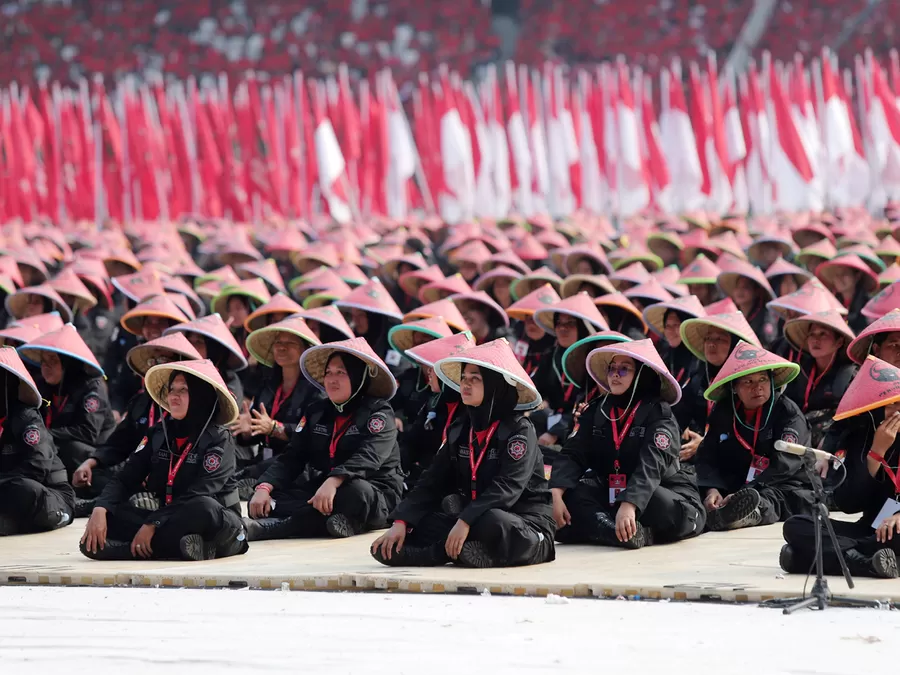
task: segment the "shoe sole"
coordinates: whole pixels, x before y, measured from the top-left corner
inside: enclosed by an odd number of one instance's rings
[[[785,544],[781,549],[779,556],[779,565],[784,572],[790,574],[795,573],[794,568],[794,555],[792,547],[788,544]]]
[[[394,552],[390,560],[383,558],[380,551],[372,552],[373,559],[386,566],[395,567],[433,567],[445,565],[448,560],[440,560],[436,558],[431,549],[427,548],[411,548],[403,547],[399,553]]]
[[[179,549],[184,559],[194,561],[213,560],[215,556],[215,549],[214,545],[207,543],[198,535],[187,535],[180,540],[179,545]]]
[[[759,511],[760,497],[756,491],[747,490],[735,495],[729,503],[721,509],[720,517],[723,530],[733,530],[758,525],[760,517]]]
[[[481,545],[477,545],[473,543],[466,543],[463,546],[456,562],[463,566],[473,568],[489,568],[494,567],[494,562]]]
[[[88,551],[83,543],[78,545],[80,552],[89,559],[100,561],[117,561],[131,558],[130,551],[130,542],[112,542],[107,540],[106,544],[103,549],[98,549],[95,553]]]
[[[878,577],[892,579],[900,576],[896,555],[891,549],[881,549],[874,554],[872,561],[872,565]]]
[[[358,533],[357,529],[350,522],[346,517],[340,515],[329,517],[326,521],[325,526],[327,531],[332,537],[339,538],[348,538],[354,536]]]

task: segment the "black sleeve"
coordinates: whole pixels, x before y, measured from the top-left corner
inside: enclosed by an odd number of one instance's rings
[[[75,402],[75,422],[68,426],[51,428],[51,433],[57,442],[76,441],[91,445],[96,445],[103,431],[107,418],[111,414],[109,402],[104,392],[91,387],[85,390],[80,396],[80,400]]]
[[[746,485],[756,489],[781,482],[803,472],[804,457],[783,452],[773,451],[770,457],[769,466],[752,481]],[[809,427],[805,417],[795,403],[785,404],[778,421],[773,427],[773,439],[786,441],[808,446],[811,440]]]
[[[366,479],[379,470],[384,463],[388,461],[397,448],[397,431],[394,417],[389,406],[385,405],[368,416],[364,424],[358,424],[360,432],[360,444],[354,453],[342,463],[331,470],[329,477],[344,477],[348,479],[359,478]]]
[[[34,480],[44,485],[48,484],[56,462],[56,456],[57,452],[51,435],[47,430],[39,413],[35,410],[28,410],[23,416],[21,423],[21,431],[17,430],[18,437],[9,441],[23,448],[26,454],[25,458],[12,470],[4,473],[2,477],[20,476]]]
[[[301,432],[294,434],[286,450],[279,455],[260,478],[256,485],[267,483],[271,485],[276,489],[287,489],[300,475],[306,467],[308,460],[306,447],[310,442],[311,430],[313,425],[308,424]]]
[[[237,374],[234,371],[228,370],[225,373],[225,384],[237,403],[240,410],[244,395],[244,389],[241,381]]]
[[[107,467],[115,466],[125,461],[141,442],[144,437],[143,430],[149,434],[149,429],[139,425],[138,421],[135,417],[135,396],[130,401],[124,416],[116,426],[112,433],[103,444],[98,447],[92,458],[96,460],[100,466]]]
[[[96,506],[105,508],[109,512],[114,513],[117,506],[125,501],[133,494],[139,490],[143,482],[150,472],[152,455],[154,451],[150,443],[130,456],[122,469],[112,478],[96,501]]]
[[[617,502],[628,502],[634,505],[640,514],[644,511],[669,467],[677,463],[680,450],[680,440],[677,423],[671,414],[663,414],[656,419],[654,423],[647,425],[636,469],[629,478],[626,490],[620,493],[616,499]]]
[[[598,402],[593,402],[581,414],[579,427],[575,434],[566,440],[559,455],[554,458],[550,481],[550,488],[556,488],[571,489],[576,487],[581,478],[590,466],[590,458],[592,450],[593,428],[593,422]]]
[[[699,445],[694,462],[696,468],[698,487],[702,497],[711,489],[715,489],[721,492],[727,491],[729,482],[719,469],[717,459],[719,452],[719,426],[714,419],[707,433]]]
[[[413,527],[427,514],[436,510],[444,497],[452,492],[454,480],[452,462],[450,454],[449,444],[445,443],[436,454],[432,463],[421,475],[413,488],[398,505],[390,517],[392,521],[401,520]]]
[[[840,510],[846,513],[856,513],[865,511],[872,507],[872,496],[882,493],[883,485],[880,480],[869,473],[867,460],[871,444],[870,435],[865,433],[854,419],[846,421],[837,421],[827,433],[822,447],[825,451],[834,454],[843,451],[845,459],[843,464],[846,475],[841,483],[835,488],[834,499]]]

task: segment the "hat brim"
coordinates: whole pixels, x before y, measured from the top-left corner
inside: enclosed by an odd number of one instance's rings
[[[198,329],[185,323],[181,323],[167,329],[164,334],[172,332],[193,333],[202,336],[215,342],[225,348],[229,355],[227,367],[231,370],[236,371],[240,371],[246,369],[249,364],[243,353],[234,349],[234,345],[230,345],[223,342],[216,336],[209,332]]]
[[[19,382],[19,397],[21,401],[34,408],[39,408],[42,403],[42,398],[36,386],[24,380],[18,372],[8,364],[0,362],[0,367],[17,378]]]
[[[655,269],[649,271],[658,271],[664,268],[664,263],[660,257],[653,253],[630,255],[611,262],[615,271],[627,266],[635,262],[646,263],[652,263],[655,267]]]
[[[432,339],[438,339],[444,336],[435,331],[431,330],[426,327],[407,324],[400,324],[390,329],[388,333],[388,341],[391,347],[403,356],[408,358],[406,352],[414,346],[413,342],[415,333],[420,333],[428,336]]]
[[[562,357],[563,372],[570,383],[577,387],[582,388],[587,375],[586,358],[591,351],[601,346],[632,341],[627,336],[617,333],[608,332],[600,334],[593,335],[578,341],[565,350]]]
[[[52,308],[50,311],[58,311],[63,319],[65,323],[70,323],[73,318],[72,310],[63,302],[62,304],[51,297],[41,292],[30,290],[21,289],[9,295],[5,299],[5,304],[9,314],[18,320],[23,318],[28,301],[28,295],[37,295],[51,302]]]
[[[785,338],[792,347],[803,352],[809,353],[807,343],[809,332],[813,324],[827,328],[845,338],[845,344],[849,345],[855,338],[853,334],[841,330],[830,324],[818,321],[808,315],[785,322],[784,329]]]
[[[60,348],[41,345],[27,345],[17,348],[22,358],[36,365],[40,365],[40,352],[51,352],[74,360],[86,366],[94,377],[106,377],[103,369],[97,365],[72,352]]]
[[[556,336],[554,321],[556,314],[565,314],[583,322],[588,329],[588,331],[592,333],[607,329],[609,327],[596,323],[596,321],[580,313],[566,308],[552,307],[538,309],[534,314],[533,318],[536,324],[542,328],[547,334]]]
[[[161,311],[151,310],[147,311],[143,310],[139,311],[133,310],[123,315],[120,322],[121,326],[129,333],[138,337],[142,336],[142,331],[143,319],[150,317],[154,317],[166,319],[174,322],[178,324],[185,321],[185,317]]]
[[[352,302],[345,302],[341,300],[338,300],[334,303],[342,310],[356,309],[368,313],[381,315],[398,322],[402,321],[403,317],[402,313],[386,310],[379,308],[375,308]],[[305,302],[303,307],[306,309],[310,309],[313,307],[307,307]]]
[[[351,348],[329,344],[325,344],[308,348],[301,357],[300,363],[303,374],[316,388],[325,393],[323,382],[327,363],[333,353],[346,353],[360,359],[367,365],[369,382],[367,395],[374,397],[390,400],[397,392],[397,382],[386,366],[372,359],[370,355]]]
[[[866,292],[871,294],[879,288],[878,276],[864,263],[866,269],[863,270],[855,266],[842,264],[839,257],[835,257],[819,265],[816,269],[816,276],[819,277],[830,291],[833,287],[833,277],[836,272],[836,268],[840,266],[847,267],[860,273],[864,279]]]
[[[668,302],[660,302],[649,306],[644,310],[643,315],[646,324],[659,336],[663,336],[665,329],[665,317],[668,311],[674,311],[678,313],[689,315],[689,318],[700,318],[696,314],[683,306],[676,306]]]
[[[449,298],[456,304],[462,314],[465,315],[465,307],[470,304],[487,310],[495,317],[499,320],[501,326],[509,327],[509,318],[506,312],[499,305],[492,301],[488,302],[481,299],[464,296],[458,297],[454,295]]]
[[[457,392],[460,390],[461,374],[465,364],[470,364],[502,374],[507,383],[516,387],[518,402],[515,409],[521,411],[533,409],[541,403],[542,399],[538,391],[535,387],[509,372],[494,365],[477,359],[453,356],[439,360],[432,366],[440,379]]]
[[[705,334],[710,327],[724,331],[754,346],[761,347],[759,339],[753,332],[748,335],[737,332],[734,328],[716,320],[712,317],[700,317],[682,322],[680,330],[682,341],[699,360],[706,362],[702,345]]]
[[[600,275],[594,275],[574,274],[565,278],[560,286],[559,291],[560,296],[564,299],[576,294],[582,285],[587,284],[591,285],[600,290],[603,294],[615,292],[614,286],[608,281],[608,287],[604,287],[603,284],[598,282],[597,277]]]
[[[307,334],[289,327],[273,325],[264,327],[254,331],[247,337],[246,346],[251,355],[260,363],[268,367],[274,367],[273,345],[279,333],[288,333],[297,337],[306,343],[305,348],[321,345],[320,340],[311,333]]]
[[[137,375],[143,378],[151,367],[158,364],[147,365],[153,353],[158,352],[170,354],[175,356],[177,360],[195,360],[197,356],[190,354],[186,354],[180,351],[156,345],[141,344],[130,349],[126,355],[126,362],[130,369]]]
[[[522,277],[512,282],[510,289],[513,299],[517,301],[534,291],[548,283],[552,286],[558,294],[561,289],[562,283],[561,279],[548,276],[532,276]]]
[[[717,282],[726,296],[732,297],[739,278],[746,278],[760,288],[768,297],[763,302],[768,302],[775,299],[776,297],[767,280],[765,285],[758,280],[746,274],[734,271],[724,271],[718,277]]]
[[[743,377],[762,371],[773,371],[774,388],[779,389],[794,380],[800,374],[800,365],[793,363],[787,364],[767,364],[748,369],[744,371],[734,373],[710,385],[703,394],[708,401],[721,401],[729,390],[725,385]]]
[[[156,365],[149,369],[145,375],[145,389],[154,401],[167,412],[171,412],[167,401],[169,380],[173,372],[189,374],[207,383],[215,390],[218,401],[218,409],[214,420],[217,425],[225,425],[229,424],[238,418],[239,412],[238,404],[231,393],[219,383],[190,367],[190,361]]]
[[[227,301],[232,297],[239,296],[248,298],[249,300],[254,301],[261,305],[268,301],[266,298],[242,289],[231,289],[221,292],[212,299],[211,308],[212,313],[217,313],[221,315],[226,315]],[[198,295],[201,295],[200,290],[196,288]]]
[[[628,343],[619,343],[619,344],[596,348],[589,352],[585,360],[585,367],[592,378],[604,391],[608,391],[607,376],[609,364],[615,356],[627,356],[644,366],[648,367],[656,373],[661,382],[660,395],[663,400],[672,405],[676,404],[680,401],[682,394],[681,387],[668,370],[645,360],[644,356],[628,348]]]

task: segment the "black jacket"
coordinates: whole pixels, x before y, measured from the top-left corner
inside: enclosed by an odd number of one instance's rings
[[[78,381],[73,379],[64,381],[62,394],[57,396],[55,401],[47,386],[42,387],[42,394],[51,404],[45,404],[42,410],[44,420],[56,444],[71,442],[80,442],[94,447],[106,440],[115,428],[115,422],[104,382],[100,377],[87,379],[82,375]]]
[[[682,400],[672,408],[681,431],[689,429],[697,433],[704,434],[708,420],[708,412],[716,407],[704,398],[704,393],[709,386],[710,379],[708,375],[706,362],[697,359],[689,380],[682,390]],[[714,378],[713,371],[708,372]]]
[[[619,451],[614,446],[612,422],[606,416],[613,417],[610,403],[599,399],[591,403],[581,416],[577,431],[566,442],[559,456],[554,460],[550,484],[552,488],[572,489],[576,487],[587,470],[592,470],[604,493],[609,489],[609,475],[618,473],[626,475],[626,489],[616,497],[617,504],[626,501],[634,505],[639,513],[644,512],[658,486],[666,487],[690,500],[699,508],[701,504],[693,468],[680,464],[679,455],[681,446],[679,428],[669,405],[656,398],[641,401]],[[617,427],[621,434],[627,424],[627,418],[619,420],[621,412],[616,411]],[[615,467],[617,459],[619,463],[618,472]]]
[[[266,379],[250,410],[259,410],[264,405],[269,416],[274,420],[283,424],[287,441],[265,436],[239,437],[238,442],[241,446],[255,445],[259,444],[271,448],[273,456],[279,455],[287,449],[302,418],[306,415],[310,405],[323,398],[319,391],[303,377],[299,378],[289,398],[284,401],[273,417],[273,404],[281,382],[272,377]],[[262,453],[256,456],[262,460]]]
[[[220,373],[227,388],[235,399],[240,409],[244,396],[244,386],[237,372],[230,370],[219,370]]]
[[[857,335],[865,329],[869,324],[869,320],[861,312],[864,307],[871,298],[864,288],[864,284],[860,281],[851,300],[848,310],[847,322],[850,327]]]
[[[560,439],[566,438],[572,430],[574,409],[579,397],[580,389],[574,385],[565,377],[561,362],[563,350],[558,347],[550,350],[541,361],[533,380],[543,400],[548,402],[548,415],[562,415],[553,425],[548,424],[547,431]]]
[[[173,468],[182,452],[176,448],[174,458],[167,443],[163,425],[155,424],[147,444],[133,452],[124,466],[105,487],[96,504],[112,513],[133,494],[142,489],[151,492],[160,500],[161,508],[149,514],[145,523],[161,526],[168,520],[173,511],[165,505],[167,479],[171,458]],[[190,449],[173,482],[171,507],[177,506],[194,497],[206,496],[214,498],[225,504],[225,497],[231,493],[235,462],[233,439],[228,431],[222,427],[210,425]],[[174,448],[176,439],[170,439]]]
[[[111,340],[106,351],[106,355],[103,365],[109,384],[109,396],[110,404],[114,410],[124,410],[129,400],[142,388],[142,379],[127,366],[126,356],[129,350],[143,341],[119,327],[112,332]]]
[[[122,418],[111,435],[99,446],[93,456],[100,466],[109,467],[115,466],[128,459],[145,437],[149,437],[151,430],[150,422],[152,417],[154,425],[162,418],[163,410],[153,402],[148,393],[142,389],[129,402]]]
[[[292,488],[299,477],[305,476],[299,487],[313,492],[318,489],[327,478],[341,476],[349,480],[365,479],[383,494],[388,509],[393,509],[400,497],[403,485],[400,464],[400,456],[393,410],[388,402],[378,398],[364,397],[357,409],[351,415],[350,424],[337,443],[334,457],[330,456],[330,445],[339,413],[329,400],[321,400],[314,403],[308,409],[305,426],[294,434],[289,446],[264,473],[256,485],[269,482],[276,490]]]
[[[658,351],[668,369],[682,388],[686,387],[696,370],[698,360],[688,348],[682,342],[677,348],[672,348],[667,341],[661,340],[657,345]]]
[[[38,411],[18,402],[10,403],[10,410],[4,423],[0,440],[0,490],[4,479],[19,476],[33,480],[47,487],[58,491],[65,497],[68,504],[74,508],[75,495],[73,489],[68,483],[66,470],[58,455],[51,435],[47,430]]]
[[[408,474],[415,469],[421,471],[430,465],[443,442],[445,429],[449,433],[448,419],[450,412],[450,405],[442,399],[441,395],[432,393],[429,388],[431,396],[421,408],[410,427],[409,426],[401,439],[401,453],[403,470]],[[451,424],[460,414],[463,409],[463,405],[458,397],[454,397],[453,418],[449,420]]]
[[[777,323],[763,303],[759,308],[749,315],[744,315],[763,347],[767,348],[778,338],[777,329]]]
[[[392,400],[392,406],[397,417],[401,419],[407,426],[413,424],[419,412],[429,399],[432,393],[427,383],[423,381],[421,368],[411,367],[401,372],[397,378],[398,386],[398,392]]]
[[[458,518],[471,525],[482,515],[493,508],[517,514],[532,523],[551,538],[556,530],[552,515],[552,499],[545,476],[543,459],[532,423],[525,416],[515,415],[501,421],[486,450],[475,481],[475,499],[472,499],[472,483],[469,440],[470,424],[468,415],[459,415],[449,430],[447,442],[438,452],[432,464],[423,474],[416,485],[390,516],[394,520],[401,520],[413,527],[430,513],[439,511],[442,499],[451,494],[460,494],[464,507]]]
[[[702,493],[714,488],[725,496],[745,487],[760,489],[767,487],[775,487],[781,490],[808,489],[810,484],[803,467],[804,457],[775,451],[774,441],[781,440],[805,445],[809,445],[810,433],[806,419],[796,404],[785,396],[779,394],[774,402],[767,424],[765,418],[769,405],[763,406],[762,419],[754,454],[768,461],[768,467],[748,484],[747,479],[752,461],[751,453],[735,438],[735,427],[748,444],[752,445],[754,432],[736,421],[731,402],[726,400],[718,403],[711,416],[709,431],[699,447],[696,459],[698,483]]]
[[[801,366],[801,370],[797,377],[786,386],[785,395],[797,404],[804,413],[808,414],[814,411],[826,411],[833,413],[856,374],[857,366],[852,363],[838,363],[831,367],[828,371],[810,391],[807,400],[806,393],[809,383],[809,376],[815,367],[815,360],[810,356],[805,354],[798,359],[792,359]]]

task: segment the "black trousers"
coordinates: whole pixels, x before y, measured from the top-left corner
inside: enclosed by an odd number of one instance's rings
[[[68,440],[56,442],[58,454],[64,465],[70,480],[74,472],[83,462],[91,457],[96,452],[96,448],[89,444],[79,441]]]
[[[661,486],[656,489],[646,508],[637,518],[641,525],[651,529],[655,543],[670,543],[699,535],[705,527],[706,512],[681,495],[667,488]],[[566,490],[563,498],[571,517],[571,524],[557,531],[557,539],[564,543],[589,543],[600,527],[595,514],[601,511],[613,515],[618,511],[618,504],[610,506],[606,489],[593,482],[580,482],[575,488]]]
[[[466,542],[479,542],[484,545],[497,567],[523,566],[550,562],[555,559],[555,548],[552,529],[540,527],[537,523],[518,515],[499,509],[490,509],[471,525]],[[405,546],[423,548],[438,545],[442,547],[458,518],[439,512],[427,514],[413,529],[406,539]]]
[[[245,553],[249,549],[245,538],[239,542],[236,538],[243,530],[241,519],[233,510],[225,508],[215,498],[205,497],[196,497],[175,505],[164,507],[169,515],[163,524],[157,528],[152,540],[153,559],[168,560],[181,559],[179,544],[181,537],[191,534],[199,534],[204,540],[217,543],[217,558]],[[125,502],[107,515],[107,538],[112,541],[130,542],[145,523],[152,512],[137,509]],[[126,552],[125,559],[132,559],[130,552]]]
[[[19,531],[26,533],[48,531],[70,524],[74,516],[75,493],[69,485],[60,485],[58,489],[48,487],[32,479],[21,476],[13,476],[0,479],[0,513],[15,518]],[[63,514],[68,514],[68,519],[62,518]]]
[[[844,552],[854,549],[863,555],[870,556],[882,548],[890,548],[900,556],[900,536],[895,535],[891,540],[883,543],[876,541],[876,532],[870,525],[870,521],[862,520],[854,522],[841,521],[829,519],[835,532],[839,549]],[[815,532],[816,522],[813,516],[804,514],[791,517],[784,522],[783,533],[785,541],[792,546],[796,555],[802,560],[808,560],[811,567],[815,554]],[[824,526],[822,526],[823,557],[827,574],[841,574],[838,560],[835,554],[835,548]]]
[[[337,490],[334,498],[332,515],[340,514],[362,525],[366,531],[385,527],[389,511],[384,495],[371,483],[362,479],[353,479],[342,484]],[[277,504],[269,516],[274,518],[289,519],[290,523],[286,527],[287,536],[296,538],[305,537],[322,537],[329,536],[324,524],[327,518],[307,502],[313,497],[314,491],[303,488],[284,490],[274,490],[271,495]]]

